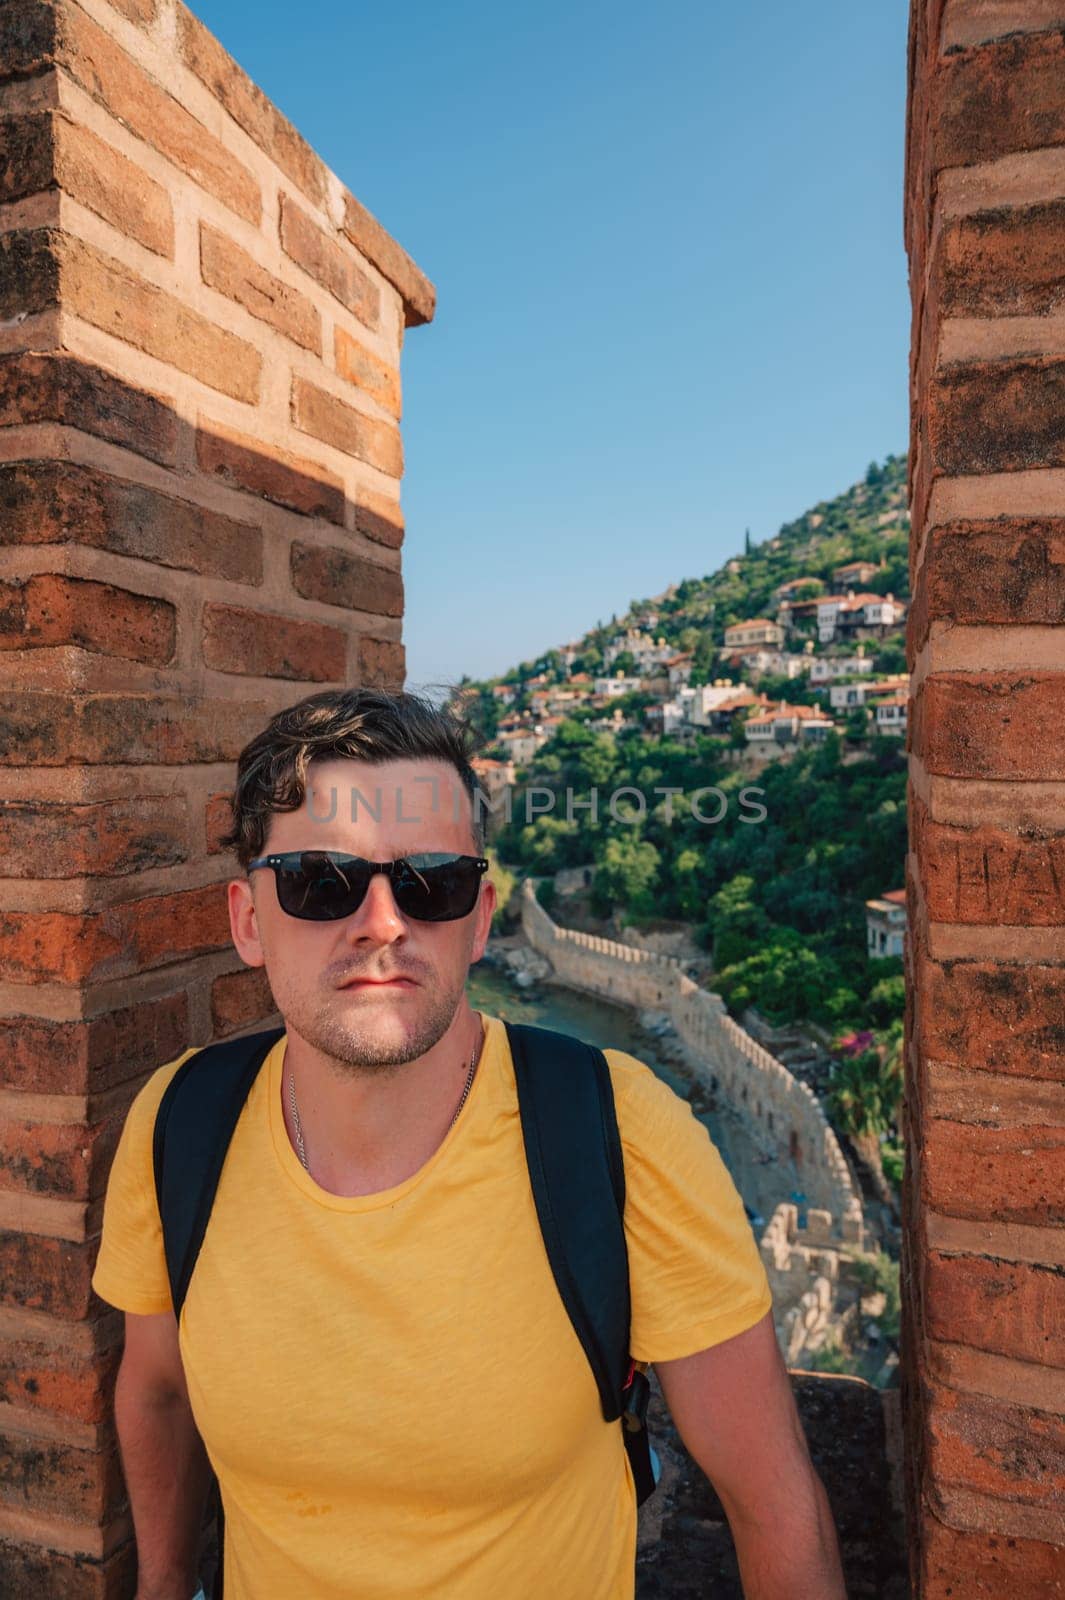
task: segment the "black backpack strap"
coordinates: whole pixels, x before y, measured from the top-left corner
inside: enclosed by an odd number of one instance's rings
[[[625,1185],[623,1157],[608,1063],[602,1051],[570,1035],[530,1025],[506,1022],[515,1076],[530,1181],[547,1255],[561,1298],[592,1369],[606,1422],[620,1419],[640,1504],[656,1486],[644,1421],[649,1387],[642,1371],[636,1371],[629,1355],[631,1304],[624,1220]]]
[[[176,1071],[160,1101],[153,1132],[153,1160],[155,1184],[175,1318],[179,1317],[206,1230],[229,1144],[252,1084],[271,1047],[286,1031],[280,1027],[213,1044],[193,1053]],[[224,1510],[216,1478],[209,1499],[217,1529],[217,1566],[211,1600],[223,1600],[224,1552]]]
[[[195,1263],[203,1240],[228,1147],[251,1086],[269,1050],[286,1031],[279,1028],[212,1044],[192,1054],[175,1073],[160,1102],[154,1128],[153,1153],[155,1182],[175,1318],[179,1318]]]

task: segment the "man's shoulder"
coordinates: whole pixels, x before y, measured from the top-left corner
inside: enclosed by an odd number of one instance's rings
[[[179,1055],[154,1069],[144,1081],[134,1097],[127,1114],[127,1124],[143,1137],[150,1138],[158,1109],[167,1088],[178,1070],[186,1060],[202,1047],[190,1046]]]
[[[614,1048],[604,1048],[603,1052],[608,1064],[619,1124],[623,1137],[630,1128],[639,1128],[651,1123],[657,1126],[679,1118],[686,1119],[693,1116],[688,1102],[646,1062],[626,1051]]]

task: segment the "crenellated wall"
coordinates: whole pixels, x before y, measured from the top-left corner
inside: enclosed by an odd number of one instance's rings
[[[760,1150],[797,1163],[809,1203],[839,1218],[840,1237],[860,1245],[863,1233],[861,1203],[838,1142],[812,1090],[797,1079],[728,1015],[722,999],[690,980],[677,960],[555,924],[536,898],[532,880],[526,879],[521,890],[522,928],[533,947],[549,961],[562,983],[628,1005],[667,1013],[693,1067],[731,1110],[741,1116]]]

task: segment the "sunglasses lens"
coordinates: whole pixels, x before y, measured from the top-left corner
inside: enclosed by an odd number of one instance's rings
[[[442,921],[455,920],[470,914],[476,902],[482,873],[475,858],[442,854],[426,854],[409,857],[397,867],[392,879],[392,887],[397,906],[403,914],[422,921]]]
[[[341,863],[324,852],[303,852],[296,867],[277,867],[276,872],[278,903],[287,914],[301,919],[319,921],[337,920],[351,915],[364,900],[369,880],[369,873],[365,867],[350,861]]]

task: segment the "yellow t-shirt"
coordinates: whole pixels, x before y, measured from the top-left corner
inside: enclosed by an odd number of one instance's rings
[[[528,1176],[512,1065],[503,1020],[487,1015],[485,1046],[466,1106],[433,1156],[405,1182],[375,1194],[344,1198],[321,1189],[302,1166],[285,1130],[280,1095],[285,1038],[273,1047],[254,1083],[233,1137],[180,1321],[180,1345],[194,1418],[220,1482],[226,1519],[225,1600],[543,1600],[633,1600],[636,1537],[635,1493],[619,1424],[603,1421],[595,1380],[555,1285],[545,1253]],[[738,1193],[709,1135],[687,1105],[643,1063],[622,1051],[607,1050],[624,1155],[634,1358],[652,1363],[693,1353],[753,1326],[772,1306],[768,1281]],[[154,1072],[132,1103],[112,1169],[93,1287],[106,1302],[134,1313],[160,1313],[171,1307],[152,1170],[152,1128],[157,1105],[186,1053]]]

